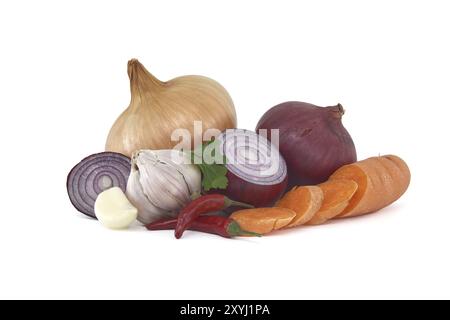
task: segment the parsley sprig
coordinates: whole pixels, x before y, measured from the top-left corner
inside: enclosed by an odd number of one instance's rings
[[[202,174],[202,187],[204,191],[208,191],[212,189],[226,189],[228,185],[227,171],[228,171],[225,165],[226,161],[226,158],[220,154],[216,155],[217,143],[215,139],[214,141],[208,142],[199,147],[191,153],[191,159],[194,164],[199,168]]]

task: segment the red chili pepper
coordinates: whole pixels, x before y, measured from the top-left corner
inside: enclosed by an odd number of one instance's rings
[[[260,236],[260,234],[249,232],[242,230],[237,222],[227,217],[219,216],[200,216],[192,223],[189,229],[192,230],[219,235],[223,237],[229,238],[237,236]],[[149,230],[171,230],[176,228],[177,222],[177,218],[171,219],[165,219],[154,222],[145,227]]]
[[[177,220],[177,224],[175,228],[175,238],[180,239],[184,231],[189,228],[196,219],[198,217],[203,214],[209,213],[214,211],[218,211],[222,210],[231,206],[235,206],[251,208],[252,206],[244,203],[236,202],[231,200],[225,196],[220,194],[209,194],[200,197],[194,200],[181,210]]]

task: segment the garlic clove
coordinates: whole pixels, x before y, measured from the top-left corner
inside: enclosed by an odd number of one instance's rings
[[[187,185],[190,195],[196,193],[200,193],[201,189],[201,175],[198,167],[192,164],[191,163],[189,155],[178,150],[159,150],[155,152],[160,160],[170,163],[183,177]]]
[[[200,171],[197,166],[191,164],[190,155],[179,150],[169,149],[165,149],[156,151],[148,150],[141,150],[140,153],[142,153],[146,156],[152,156],[154,161],[160,161],[168,164],[172,167],[182,175],[187,185],[190,195],[196,193],[200,193],[201,189],[201,175]]]
[[[191,165],[187,165],[189,166],[180,166],[179,172],[183,175],[184,179],[186,182],[189,192],[190,195],[195,194],[199,194],[201,191],[201,174],[197,166]]]
[[[145,194],[140,183],[140,172],[133,169],[128,180],[126,194],[128,198],[133,205],[138,208],[139,215],[138,216],[138,220],[143,223],[147,224],[160,219],[169,217],[174,215],[154,205]]]
[[[188,186],[182,174],[175,167],[170,164],[161,164],[157,167],[160,171],[164,181],[166,181],[165,185],[168,192],[175,198],[177,202],[183,205],[190,201],[190,195]]]
[[[145,167],[139,168],[140,176],[139,180],[142,187],[144,193],[153,204],[158,207],[162,209],[167,211],[174,210],[178,208],[184,204],[179,201],[171,194],[170,189],[171,188],[169,184],[165,179],[165,177],[160,170],[155,168],[155,166],[143,166]]]
[[[94,208],[96,217],[101,223],[103,225],[111,229],[124,229],[129,227],[136,219],[139,211],[129,202],[122,190],[118,187],[113,187],[100,193],[96,199]]]

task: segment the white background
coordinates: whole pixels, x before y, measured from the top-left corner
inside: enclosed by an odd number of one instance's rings
[[[209,298],[297,299],[302,298],[450,298],[450,237],[448,129],[450,74],[448,30],[450,26],[448,1],[264,1],[19,1],[0,2],[0,99],[1,117],[0,298]],[[405,158],[412,170],[412,184],[404,197],[390,207],[376,214],[315,227],[300,228],[257,239],[227,240],[216,236],[189,232],[182,240],[175,240],[171,232],[148,232],[138,228],[122,232],[110,231],[79,214],[70,204],[65,187],[67,172],[84,156],[102,150],[110,126],[129,102],[129,86],[125,63],[135,56],[163,81],[185,74],[201,74],[216,79],[227,88],[235,102],[240,127],[253,129],[260,116],[271,106],[287,100],[299,100],[325,106],[341,102],[346,109],[344,124],[353,136],[360,159],[380,154],[393,153]]]

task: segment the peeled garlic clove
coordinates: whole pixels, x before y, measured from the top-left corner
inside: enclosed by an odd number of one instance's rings
[[[127,228],[136,220],[138,211],[129,201],[121,189],[117,187],[113,187],[100,193],[96,199],[94,208],[97,219],[106,227],[112,229],[123,229]]]

